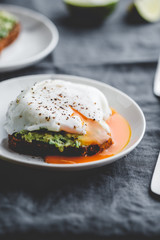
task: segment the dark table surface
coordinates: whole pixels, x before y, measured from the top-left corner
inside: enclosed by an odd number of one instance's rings
[[[150,181],[160,147],[160,100],[153,95],[152,87],[160,46],[160,23],[148,24],[132,24],[126,21],[126,10],[130,1],[121,0],[115,12],[100,26],[87,28],[83,27],[78,27],[68,19],[68,13],[61,0],[30,0],[26,1],[16,0],[4,0],[0,3],[15,4],[36,10],[49,17],[57,26],[60,36],[59,44],[53,53],[43,60],[35,65],[25,69],[0,74],[0,81],[17,76],[46,73],[55,73],[70,74],[88,77],[107,83],[123,91],[135,100],[140,106],[145,114],[147,125],[145,136],[139,146],[127,156],[112,164],[95,170],[72,173],[59,173],[22,167],[0,161],[0,239],[59,239],[156,239],[160,239],[160,199],[150,192]]]

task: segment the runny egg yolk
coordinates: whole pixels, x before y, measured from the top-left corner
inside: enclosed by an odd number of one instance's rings
[[[101,126],[99,122],[95,121],[94,119],[90,119],[86,117],[82,114],[80,113],[76,110],[72,108],[73,112],[73,116],[79,116],[81,120],[83,125],[85,124],[86,126],[86,134],[79,137],[79,140],[83,143],[81,144],[87,145],[102,144],[107,141],[109,137],[108,134],[105,129]]]
[[[123,150],[126,147],[130,140],[131,136],[131,129],[129,124],[125,118],[118,113],[116,111],[112,110],[112,114],[107,121],[108,126],[109,125],[111,132],[111,136],[113,140],[113,144],[107,149],[101,152],[91,156],[78,156],[80,157],[75,156],[71,157],[65,156],[46,156],[45,158],[45,162],[55,164],[75,164],[89,162],[100,160],[113,156],[117,154]]]

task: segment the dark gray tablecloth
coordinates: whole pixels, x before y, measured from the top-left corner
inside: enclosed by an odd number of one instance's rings
[[[67,12],[61,1],[41,0],[25,1],[15,0],[14,3],[32,8],[46,15],[55,22],[60,33],[60,40],[57,49],[45,59],[34,66],[21,70],[0,74],[0,81],[17,76],[44,73],[58,73],[71,74],[94,78],[109,84],[125,92],[137,102],[144,112],[147,123],[146,133],[139,146],[127,156],[112,164],[95,170],[72,173],[58,173],[21,167],[0,161],[0,238],[9,239],[66,239],[152,239],[160,239],[160,199],[152,194],[149,189],[152,174],[160,146],[160,101],[152,94],[152,87],[160,45],[160,23],[135,25],[127,23],[125,19],[125,13],[129,1],[121,0],[119,6],[113,14],[103,25],[96,28],[77,28],[67,20]],[[1,2],[13,4],[12,0],[1,1]]]

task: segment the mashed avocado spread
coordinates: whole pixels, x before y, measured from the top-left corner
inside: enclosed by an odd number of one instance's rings
[[[65,151],[64,150],[64,148],[71,147],[78,148],[81,146],[81,142],[78,139],[78,135],[74,134],[65,133],[63,132],[57,133],[44,130],[34,131],[30,132],[30,131],[23,130],[23,131],[17,133],[13,133],[15,137],[26,141],[27,142],[38,141],[50,144],[55,146],[61,152]]]
[[[16,17],[15,17],[9,13],[5,11],[0,11],[0,39],[7,37],[10,32],[13,28],[17,22],[17,21]]]

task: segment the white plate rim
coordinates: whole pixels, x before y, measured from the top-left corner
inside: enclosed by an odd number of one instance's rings
[[[35,82],[37,78],[45,78],[43,79],[52,78],[60,78],[65,80],[68,79],[68,80],[72,78],[72,80],[74,79],[87,81],[87,85],[90,81],[90,83],[94,83],[99,85],[103,87],[106,87],[114,91],[119,93],[123,96],[129,99],[137,109],[140,114],[142,122],[143,122],[143,128],[141,132],[141,134],[138,140],[131,146],[127,149],[122,150],[121,152],[111,157],[106,158],[101,160],[98,160],[90,162],[74,164],[50,164],[43,162],[30,162],[26,160],[21,161],[13,158],[6,157],[0,154],[0,158],[3,160],[21,165],[38,168],[43,168],[55,170],[68,171],[76,170],[76,171],[89,169],[93,168],[97,168],[102,166],[107,165],[127,155],[135,148],[136,148],[141,141],[144,135],[146,127],[146,121],[143,112],[139,106],[133,99],[123,92],[118,89],[107,84],[93,79],[79,76],[72,75],[58,74],[54,74],[50,73],[52,74],[39,74],[24,76],[17,77],[6,80],[2,82],[0,82],[0,86],[4,84],[6,84],[12,81],[22,80],[22,82],[24,78],[35,78]]]
[[[19,69],[32,65],[46,57],[49,54],[54,50],[58,43],[59,39],[59,35],[58,30],[55,24],[48,18],[42,14],[31,9],[15,5],[5,4],[0,4],[0,8],[5,8],[9,10],[10,8],[11,10],[13,9],[16,11],[20,11],[20,12],[31,16],[37,20],[43,23],[48,29],[51,33],[52,35],[52,39],[50,43],[45,49],[34,56],[30,57],[24,61],[19,62],[19,64],[13,62],[6,65],[4,64],[0,66],[0,72],[6,71],[8,70]]]

